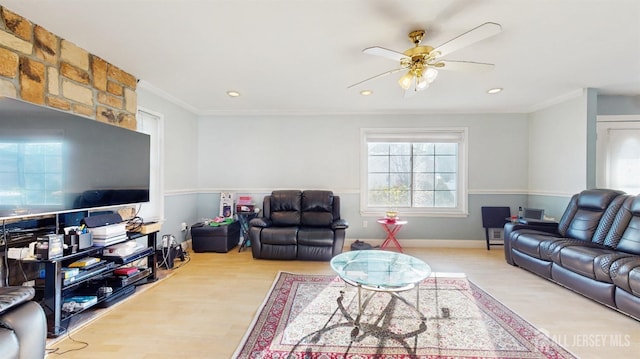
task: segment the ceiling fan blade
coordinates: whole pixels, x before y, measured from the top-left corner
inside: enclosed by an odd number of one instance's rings
[[[385,72],[366,79],[351,85],[346,88],[349,89],[359,85],[365,82],[379,78],[388,75],[407,69],[409,67],[401,67],[401,68],[390,70]]]
[[[435,67],[439,70],[455,71],[466,72],[484,72],[492,70],[494,68],[494,64],[468,61],[443,60],[438,62],[445,65],[441,67]]]
[[[383,57],[399,62],[404,59],[409,58],[405,54],[392,50],[376,46],[375,47],[371,47],[363,49],[363,52],[367,54]]]
[[[442,57],[460,49],[500,33],[502,29],[501,25],[491,22],[487,22],[456,37],[437,47],[433,50],[439,53],[436,57]]]

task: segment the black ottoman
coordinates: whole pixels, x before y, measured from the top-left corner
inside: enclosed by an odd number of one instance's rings
[[[225,253],[227,252],[239,244],[240,232],[240,223],[236,221],[229,224],[223,224],[216,227],[208,225],[200,224],[193,225],[191,229],[192,247],[194,252],[212,252]]]

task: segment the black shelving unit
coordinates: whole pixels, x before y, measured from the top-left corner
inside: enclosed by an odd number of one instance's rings
[[[45,274],[44,284],[37,288],[42,294],[41,304],[47,315],[48,333],[49,337],[56,337],[64,333],[72,317],[94,306],[101,304],[106,300],[120,297],[127,293],[131,293],[133,286],[156,280],[156,270],[157,262],[155,254],[157,231],[148,234],[128,233],[128,239],[134,239],[147,236],[147,249],[136,255],[120,260],[103,259],[104,264],[94,267],[80,274],[72,280],[65,280],[62,272],[62,268],[79,259],[89,256],[100,256],[105,247],[92,247],[76,253],[53,259],[38,261],[44,265]],[[146,273],[120,287],[113,287],[113,292],[109,295],[101,295],[89,284],[111,277],[114,269],[134,262],[144,258],[148,259]],[[94,295],[98,297],[98,302],[84,309],[71,312],[61,310],[65,299],[76,295]]]

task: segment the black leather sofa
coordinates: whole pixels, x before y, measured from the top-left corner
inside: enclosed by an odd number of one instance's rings
[[[334,195],[332,191],[310,190],[278,190],[265,197],[263,201],[262,217],[254,218],[249,222],[249,238],[251,242],[252,254],[254,258],[266,259],[309,260],[329,260],[334,256],[342,252],[345,236],[345,232],[348,227],[348,222],[340,217],[340,197]]]
[[[508,263],[525,269],[559,284],[607,306],[640,320],[640,196],[632,196],[619,191],[604,189],[589,189],[573,195],[562,217],[557,225],[526,225],[515,223],[505,224],[505,258]]]
[[[40,359],[44,358],[47,332],[47,325],[44,311],[40,305],[30,299],[34,298],[35,291],[33,288],[12,286],[13,287],[0,287],[0,359]]]

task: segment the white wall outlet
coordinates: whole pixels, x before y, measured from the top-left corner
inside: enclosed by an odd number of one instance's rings
[[[181,225],[181,231],[186,231],[187,229],[187,224],[186,222],[182,222]]]

